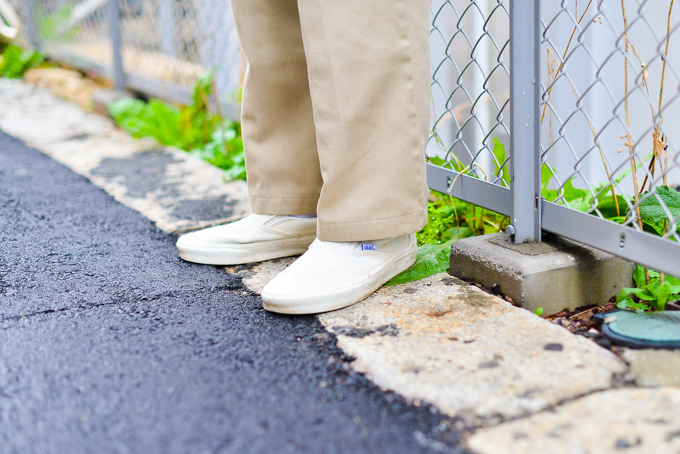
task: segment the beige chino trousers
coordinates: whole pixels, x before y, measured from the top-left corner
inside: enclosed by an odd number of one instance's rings
[[[317,237],[324,241],[359,241],[399,236],[420,230],[427,220],[427,190],[425,172],[425,150],[429,127],[430,111],[429,0],[231,0],[238,35],[247,63],[242,106],[242,127],[252,211],[259,214],[318,214]]]

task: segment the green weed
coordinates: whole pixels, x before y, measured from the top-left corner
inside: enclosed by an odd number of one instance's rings
[[[30,50],[24,50],[19,47],[12,45],[8,45],[0,56],[0,77],[11,78],[20,78],[30,69],[43,61],[44,57],[38,52]]]
[[[391,280],[387,285],[418,280],[440,272],[449,272],[449,246],[458,239],[503,231],[509,222],[508,218],[467,202],[432,191],[428,211],[428,221],[425,227],[417,233],[419,248],[418,260],[413,267]],[[600,214],[606,219],[621,223],[626,221],[629,207],[633,201],[629,198],[611,192],[611,185],[603,184],[591,191],[574,187],[572,178],[568,180],[558,189],[550,189],[550,184],[555,174],[545,163],[541,169],[541,195],[546,200],[555,202],[583,212],[590,212],[594,215]],[[650,197],[641,208],[644,223],[653,231],[663,228],[663,222],[669,222],[655,197]],[[504,145],[495,137],[493,151],[496,160],[495,175],[499,176],[501,185],[509,188],[510,178],[505,161],[506,155]],[[676,197],[672,189],[667,188],[657,194],[670,207],[677,207],[678,214],[671,210],[672,215],[680,214],[680,194]],[[448,161],[432,156],[429,161],[436,165],[443,166],[465,173],[467,169],[458,161]],[[617,180],[618,183],[632,171],[628,170],[622,173]]]
[[[448,272],[449,266],[450,246],[457,240],[477,235],[496,233],[505,229],[509,222],[507,217],[459,199],[432,191],[428,205],[428,222],[416,235],[419,247],[417,260],[415,265],[389,281],[386,285],[391,285],[423,279],[437,273]],[[437,158],[430,158],[431,162],[442,165]],[[459,168],[460,164],[451,164]]]
[[[651,269],[647,269],[637,264],[634,273],[634,279],[636,287],[628,288],[623,288],[616,298],[617,306],[622,309],[632,309],[639,312],[648,310],[663,311],[667,302],[680,300],[680,279],[660,273]],[[639,213],[644,230],[650,233],[662,236],[667,233],[668,227],[671,223],[671,219],[677,219],[680,214],[680,193],[672,187],[660,186],[654,190],[654,195],[648,197],[640,203]],[[641,197],[649,196],[649,192],[640,193]],[[661,206],[660,199],[666,206],[667,210]]]
[[[135,137],[152,137],[162,144],[176,147],[195,155],[224,170],[227,180],[246,179],[244,154],[239,123],[223,119],[212,112],[218,109],[211,109],[211,98],[213,83],[212,73],[208,73],[198,81],[193,91],[192,104],[188,106],[175,106],[154,98],[148,102],[130,98],[115,101],[108,106],[110,112],[117,124]]]
[[[437,273],[448,272],[449,264],[450,246],[457,240],[477,235],[495,233],[505,229],[509,221],[507,217],[503,216],[467,202],[445,195],[440,194],[433,191],[428,206],[428,222],[416,235],[419,247],[418,252],[418,258],[415,265],[389,281],[386,285],[391,285],[423,279]]]
[[[654,195],[647,198],[640,203],[640,214],[643,224],[645,230],[658,235],[663,236],[667,231],[669,225],[671,225],[671,219],[677,219],[680,215],[680,193],[673,188],[666,186],[659,186],[654,190]],[[660,200],[664,202],[667,210],[662,207]],[[640,195],[644,197],[651,193],[645,192]]]
[[[425,244],[418,247],[418,256],[414,266],[396,276],[385,284],[387,286],[419,280],[438,273],[448,272],[449,266],[450,248],[455,239],[452,239],[442,244]]]
[[[622,309],[633,309],[639,312],[650,310],[661,311],[665,310],[665,306],[668,301],[674,301],[680,299],[680,279],[670,276],[663,276],[659,273],[653,270],[648,270],[649,278],[649,282],[646,283],[644,267],[637,265],[634,272],[634,280],[637,288],[623,288],[616,298],[617,306]],[[631,296],[637,297],[638,301],[635,301]]]

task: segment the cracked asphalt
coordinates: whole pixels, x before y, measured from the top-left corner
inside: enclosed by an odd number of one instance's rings
[[[377,453],[458,452],[459,434],[451,429],[451,422],[428,405],[411,405],[395,394],[383,392],[351,369],[351,358],[345,357],[315,317],[285,317],[264,312],[259,296],[245,290],[239,279],[217,268],[186,263],[177,258],[173,236],[163,233],[142,215],[122,205],[85,179],[0,131],[0,453],[117,453],[324,452]]]

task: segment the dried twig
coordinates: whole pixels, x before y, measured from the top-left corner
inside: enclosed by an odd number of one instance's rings
[[[666,42],[663,60],[659,98],[658,113],[660,126],[663,122],[662,107],[665,73],[669,48],[671,27],[671,16],[674,3],[674,0],[670,0],[669,10],[667,19]],[[668,151],[666,146],[663,147],[664,155],[663,184],[667,187],[668,159]],[[655,133],[658,133],[659,126],[655,126]]]
[[[625,5],[625,0],[621,0],[624,26],[625,45],[624,66],[624,75],[625,81],[624,85],[625,103],[625,112],[627,132],[624,136],[626,145],[629,151],[633,179],[634,189],[635,212],[638,226],[642,232],[643,229],[639,206],[639,194],[637,176],[637,168],[635,160],[634,149],[635,144],[633,143],[629,132],[630,128],[629,93],[629,79],[628,56],[630,45],[628,23]],[[645,282],[649,283],[649,275],[648,268],[645,266]]]

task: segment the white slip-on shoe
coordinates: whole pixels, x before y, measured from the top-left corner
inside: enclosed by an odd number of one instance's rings
[[[355,303],[368,296],[390,279],[413,265],[417,257],[417,247],[415,234],[411,234],[389,239],[358,242],[326,242],[316,239],[304,254],[265,286],[262,292],[264,307],[268,311],[286,314],[311,314],[339,309]]]
[[[256,262],[300,254],[305,252],[316,236],[316,217],[300,217],[252,214],[238,221],[193,232],[181,236],[176,243],[180,257],[187,261],[204,264],[219,265],[232,265]]]

